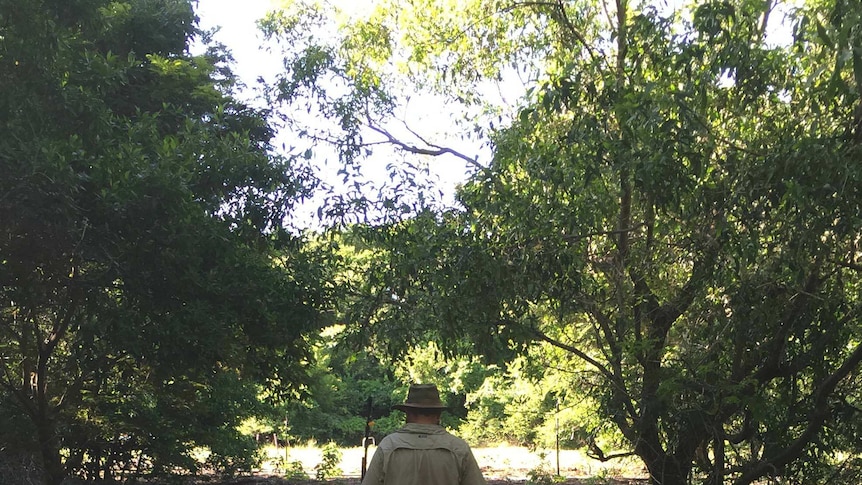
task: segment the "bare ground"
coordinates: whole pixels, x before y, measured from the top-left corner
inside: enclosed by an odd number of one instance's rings
[[[475,448],[474,454],[489,485],[526,485],[529,477],[540,478],[532,483],[552,483],[566,485],[645,485],[647,481],[642,466],[635,461],[608,463],[594,461],[575,450],[562,450],[558,455],[555,451],[529,450],[522,448],[502,446],[490,448]],[[341,460],[329,480],[286,479],[284,471],[274,468],[275,463],[300,465],[304,476],[313,477],[322,458],[320,447],[292,447],[267,450],[269,455],[263,467],[246,475],[228,478],[209,475],[182,478],[176,477],[170,481],[170,485],[360,485],[361,465],[364,451],[361,447],[341,449]],[[32,460],[25,462],[10,462],[5,455],[6,460],[0,460],[0,465],[5,463],[12,468],[0,466],[0,485],[32,485],[40,482],[38,470],[34,469]],[[70,479],[69,484],[93,484],[106,482],[88,482]],[[140,481],[141,484],[159,485],[156,481]],[[374,451],[373,446],[367,451],[369,461]]]
[[[473,452],[489,485],[513,485],[526,484],[529,476],[538,474],[548,478],[559,475],[556,482],[565,485],[595,484],[620,485],[644,485],[647,481],[643,468],[637,460],[621,461],[610,463],[593,460],[576,450],[562,450],[558,453],[553,450],[531,450],[515,447],[501,446],[485,448],[474,448]],[[342,449],[342,458],[339,464],[340,477],[326,482],[335,485],[359,485],[362,459],[365,450],[359,447]],[[287,480],[280,477],[277,471],[265,467],[252,477],[238,478],[228,481],[218,482],[218,485],[318,485],[325,482],[310,480]],[[301,461],[304,471],[310,476],[314,476],[315,467],[322,459],[319,447],[294,447],[289,449],[270,450],[271,457],[277,457],[287,462]],[[368,461],[374,453],[373,447],[368,450]]]

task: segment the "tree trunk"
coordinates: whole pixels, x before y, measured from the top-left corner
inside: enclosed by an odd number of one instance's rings
[[[37,429],[40,446],[44,476],[44,481],[46,485],[59,485],[65,479],[66,475],[61,458],[59,441],[54,424],[50,419],[44,418],[37,425]]]
[[[688,485],[688,481],[690,469],[690,464],[682,464],[669,455],[663,455],[659,458],[645,463],[649,472],[650,478],[650,485]]]

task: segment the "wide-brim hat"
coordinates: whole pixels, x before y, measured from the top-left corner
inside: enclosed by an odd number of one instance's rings
[[[444,405],[440,399],[439,392],[435,384],[415,384],[410,386],[406,400],[403,404],[394,405],[393,408],[403,411],[414,409],[429,410],[441,410],[448,409],[448,406]]]

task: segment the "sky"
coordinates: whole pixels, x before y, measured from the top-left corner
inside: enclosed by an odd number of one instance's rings
[[[258,76],[271,82],[282,69],[279,53],[270,53],[261,48],[264,42],[255,22],[279,4],[278,0],[198,0],[196,11],[200,19],[200,27],[205,30],[219,28],[213,39],[227,46],[235,59],[233,70],[248,88],[238,96],[242,99],[254,103]],[[443,193],[443,203],[453,204],[455,187],[467,178],[466,162],[447,155],[428,162],[432,177],[438,181],[436,185]],[[409,113],[426,113],[426,119],[410,120],[411,126],[432,127],[444,127],[452,124],[444,117],[452,115],[441,108],[439,102],[427,108],[433,100],[412,98]],[[363,162],[363,172],[366,177],[379,184],[389,182],[386,167],[394,158],[384,155]],[[343,185],[341,176],[337,175],[340,164],[322,159],[314,161],[321,177],[338,191],[338,184]],[[370,0],[329,0],[352,13],[371,4]],[[457,150],[470,154],[480,149],[475,145],[471,147],[452,146]],[[291,141],[277,135],[275,146],[290,145]],[[203,46],[192,46],[193,53],[202,50]],[[316,205],[312,203],[309,211],[316,212]],[[314,153],[324,153],[324,149],[316,149]],[[428,117],[438,117],[429,121]]]
[[[236,61],[234,70],[247,85],[251,86],[257,77],[262,76],[266,79],[270,79],[280,70],[280,61],[278,56],[261,50],[262,37],[257,29],[256,22],[275,6],[273,0],[198,0],[196,11],[200,19],[200,28],[207,30],[218,26],[219,30],[215,35],[215,39],[229,47]]]
[[[268,52],[261,48],[264,44],[262,35],[258,30],[256,21],[285,1],[273,0],[197,0],[196,12],[200,19],[200,27],[205,30],[215,28],[219,29],[214,38],[228,47],[232,53],[236,62],[232,70],[250,87],[254,85],[257,78],[262,77],[267,80],[272,80],[281,69],[281,61],[277,52]],[[328,1],[349,12],[359,11],[361,5],[370,5],[373,0],[330,0]],[[201,49],[200,45],[192,49]]]

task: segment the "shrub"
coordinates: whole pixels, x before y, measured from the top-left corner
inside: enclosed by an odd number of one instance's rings
[[[331,477],[340,476],[342,472],[338,465],[342,459],[342,454],[337,444],[333,442],[328,442],[322,449],[323,456],[321,462],[315,466],[316,476],[316,480],[324,480]]]

